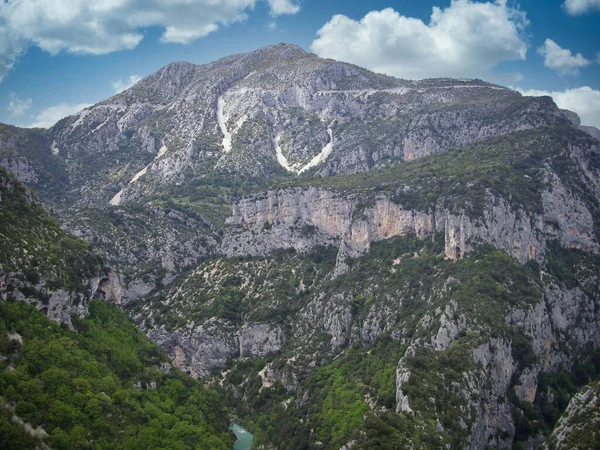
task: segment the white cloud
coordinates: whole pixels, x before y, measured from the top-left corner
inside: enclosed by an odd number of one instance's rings
[[[120,79],[117,80],[112,82],[112,86],[115,92],[115,94],[117,94],[127,89],[128,89],[136,83],[141,80],[141,77],[137,75],[130,75],[128,79],[124,80]]]
[[[292,1],[288,0],[268,0],[272,16],[277,16],[287,14],[297,14],[300,10],[300,6]]]
[[[577,88],[551,92],[543,90],[525,90],[517,88],[515,89],[526,96],[551,96],[559,108],[566,109],[576,112],[580,116],[583,125],[590,125],[600,128],[600,91],[587,86]]]
[[[560,75],[579,75],[579,68],[586,67],[592,63],[580,54],[572,55],[571,50],[562,48],[551,39],[546,39],[543,45],[537,50],[540,55],[544,57],[544,65],[547,67],[557,71]]]
[[[4,20],[0,17],[0,83],[4,77],[12,68],[16,60],[26,47],[26,42],[11,32]],[[0,12],[2,9],[2,4],[0,4]]]
[[[596,9],[600,10],[600,0],[565,0],[563,6],[569,14],[574,15],[584,14],[585,13]]]
[[[46,108],[36,115],[33,123],[28,126],[32,128],[49,128],[61,119],[77,112],[92,105],[90,104],[71,104],[63,103],[58,105]]]
[[[12,117],[18,117],[22,115],[31,108],[32,102],[31,98],[24,99],[20,99],[14,92],[9,95],[9,100],[8,111],[10,111]]]
[[[375,71],[405,78],[415,79],[433,77],[490,77],[492,68],[502,61],[526,59],[527,46],[523,31],[529,23],[524,13],[507,5],[506,0],[482,3],[468,0],[453,0],[445,10],[435,6],[428,25],[419,19],[403,16],[391,8],[370,12],[358,22],[343,15],[336,15],[318,31],[318,37],[312,44],[312,50],[320,56],[342,60],[360,65]]]
[[[140,0],[5,0],[0,3],[0,81],[12,67],[17,57],[30,46],[34,45],[52,54],[65,50],[77,54],[102,54],[135,48],[143,38],[143,30],[149,27],[160,27],[164,29],[161,42],[188,43],[231,23],[243,21],[259,1],[266,2],[273,17],[285,14],[295,14],[301,8],[291,0],[154,0],[149,2]]]

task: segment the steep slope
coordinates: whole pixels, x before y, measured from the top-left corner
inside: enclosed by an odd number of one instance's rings
[[[0,166],[13,173],[18,180],[41,193],[43,197],[55,200],[61,198],[69,185],[68,180],[68,174],[64,162],[53,152],[47,139],[47,131],[40,129],[23,129],[8,125],[0,124]]]
[[[18,302],[0,302],[0,446],[4,449],[24,449],[47,448],[63,449],[84,448],[168,448],[173,449],[196,448],[210,450],[232,448],[231,439],[227,431],[228,419],[215,392],[204,388],[202,384],[170,366],[165,355],[130,323],[121,311],[107,303],[95,302],[90,305],[90,313],[86,318],[73,321],[76,333],[66,330],[42,315],[32,307]]]
[[[291,247],[301,251],[316,245],[334,244],[340,247],[338,259],[342,271],[345,256],[354,257],[368,249],[371,242],[399,235],[414,234],[422,237],[440,232],[445,234],[445,256],[456,259],[468,252],[474,242],[487,242],[506,252],[522,263],[532,260],[543,261],[546,240],[557,240],[568,247],[597,251],[600,222],[599,200],[600,190],[598,141],[576,130],[566,127],[531,130],[488,140],[432,157],[364,175],[332,177],[293,183],[278,190],[248,197],[234,204],[232,217],[227,220],[230,226],[222,242],[223,252],[229,255],[265,254],[274,249]]]
[[[600,145],[569,111],[560,111],[549,97],[533,98],[478,80],[398,80],[343,63],[318,58],[292,45],[278,45],[201,66],[172,63],[124,92],[62,121],[48,131],[2,128],[3,163],[34,188],[70,231],[94,243],[119,274],[126,311],[176,365],[197,377],[210,377],[226,389],[228,405],[255,431],[259,443],[277,448],[482,448],[533,447],[546,440],[576,390],[597,376],[600,339],[599,305]],[[39,182],[50,163],[64,171],[47,170],[52,183]],[[578,379],[564,388],[563,380]]]
[[[58,123],[48,133],[52,145],[66,161],[75,189],[92,185],[103,189],[86,193],[81,200],[93,204],[132,201],[164,184],[181,183],[214,170],[263,177],[316,171],[321,174],[362,171],[398,159],[414,159],[484,138],[539,126],[565,123],[564,114],[547,98],[526,98],[511,90],[476,80],[462,81],[441,79],[414,82],[378,75],[352,65],[319,58],[292,45],[279,45],[228,58],[203,66],[181,63],[170,64],[123,93]]]
[[[105,299],[119,303],[121,299],[120,287],[116,275],[102,263],[102,259],[91,251],[89,244],[69,235],[61,229],[58,222],[45,214],[42,208],[29,191],[2,168],[0,168],[0,295],[3,301],[9,298],[35,304],[49,316],[71,326],[71,313],[82,315],[87,311],[89,301],[93,298]]]
[[[228,419],[215,392],[204,388],[200,383],[172,367],[164,354],[139,331],[113,303],[120,303],[121,295],[117,277],[92,250],[89,244],[63,232],[56,220],[48,216],[29,191],[0,167],[0,448],[12,449],[57,448],[186,448],[231,449],[231,438],[227,431]]]
[[[360,172],[404,160],[416,159],[481,139],[544,126],[565,125],[576,119],[556,107],[549,97],[529,98],[509,89],[476,80],[441,79],[409,81],[376,74],[349,64],[319,58],[293,45],[281,44],[199,66],[182,62],[170,64],[121,93],[59,122],[47,132],[1,129],[0,162],[38,192],[42,200],[71,232],[89,241],[94,241],[108,262],[119,272],[125,300],[136,298],[167,282],[217,250],[220,238],[215,232],[230,214],[232,199],[246,193],[261,191],[288,178]]]
[[[554,404],[548,387],[541,386],[543,375],[587,361],[600,345],[600,323],[598,319],[598,257],[600,148],[597,141],[573,128],[565,127],[518,132],[383,170],[298,182],[280,190],[248,197],[235,204],[223,240],[223,251],[236,258],[208,261],[163,290],[129,307],[134,318],[178,365],[200,377],[220,368],[238,367],[222,381],[232,389],[232,403],[252,419],[260,427],[259,438],[282,447],[292,435],[302,436],[297,446],[337,448],[357,438],[361,449],[375,445],[378,426],[430,449],[434,443],[462,448],[501,448],[549,433],[557,416],[537,421],[534,410],[566,407]],[[338,374],[356,370],[353,363],[313,371],[334,356],[351,362],[355,351],[370,355],[385,336],[391,339],[376,365],[348,380]],[[371,386],[371,381],[387,372],[385,384]],[[328,410],[331,401],[345,412],[339,416]],[[247,364],[245,358],[268,358],[265,363]],[[285,422],[286,434],[278,427]]]
[[[597,448],[600,444],[600,436],[598,430],[598,425],[600,421],[600,382],[597,381],[585,386],[572,398],[564,414],[560,419],[555,430],[552,434],[551,444],[552,448],[561,449],[572,449]]]

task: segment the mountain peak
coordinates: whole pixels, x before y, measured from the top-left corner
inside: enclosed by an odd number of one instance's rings
[[[279,43],[273,45],[267,46],[257,50],[254,52],[265,52],[269,53],[282,54],[288,56],[292,56],[300,54],[303,55],[309,53],[301,47],[295,44],[285,43]]]
[[[255,60],[294,60],[310,56],[316,57],[316,56],[308,52],[299,46],[294,44],[282,43],[268,46],[246,53],[237,55],[242,61]]]

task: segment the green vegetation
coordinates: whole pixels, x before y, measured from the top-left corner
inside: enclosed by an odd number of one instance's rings
[[[350,194],[354,193],[372,201],[381,191],[393,193],[393,200],[405,208],[425,211],[439,209],[448,209],[452,212],[464,212],[474,217],[482,217],[489,194],[506,199],[515,208],[522,208],[529,213],[540,213],[542,192],[546,184],[544,177],[545,164],[552,168],[566,185],[590,200],[597,207],[598,203],[578,174],[577,162],[568,155],[569,142],[585,141],[590,138],[570,128],[557,127],[529,130],[474,143],[410,162],[403,162],[387,169],[378,169],[363,173],[320,178],[307,178],[291,181],[285,186],[318,186]],[[593,167],[597,170],[600,166],[596,161]]]
[[[216,393],[177,369],[164,369],[168,358],[126,319],[123,313],[108,303],[97,302],[90,304],[90,315],[84,319],[72,319],[76,332],[71,332],[46,318],[32,306],[14,302],[0,303],[0,399],[0,447],[8,449],[34,448],[40,439],[25,435],[21,426],[8,420],[14,414],[34,427],[41,426],[49,436],[41,439],[54,449],[189,449],[230,449],[231,441],[227,430],[228,420]],[[18,332],[23,344],[8,336]]]
[[[223,227],[226,218],[231,215],[231,205],[233,200],[245,195],[265,189],[270,185],[264,178],[244,177],[233,176],[229,173],[216,171],[210,171],[200,175],[190,172],[186,175],[186,182],[180,185],[166,187],[159,192],[150,195],[152,204],[168,209],[182,210],[186,215],[199,215],[215,228]]]
[[[591,299],[598,299],[598,267],[600,267],[600,255],[578,249],[562,247],[557,241],[549,241],[547,244],[547,262],[546,266],[550,275],[560,286],[569,289],[580,287]]]
[[[92,252],[89,244],[66,233],[61,229],[57,220],[46,215],[43,209],[32,197],[31,193],[0,167],[0,268],[5,272],[19,272],[23,281],[35,286],[43,280],[47,288],[52,289],[64,288],[71,291],[81,291],[86,289],[86,280],[104,270],[103,261]]]
[[[61,157],[51,153],[50,146],[46,130],[20,128],[9,125],[0,124],[0,159],[16,159],[31,167],[35,173],[37,180],[31,182],[37,190],[54,199],[64,196],[64,187],[68,184],[69,179],[65,163]]]
[[[237,363],[227,377],[232,386],[240,384],[243,389],[243,395],[252,400],[247,404],[237,402],[232,390],[228,402],[236,404],[236,414],[249,420],[254,420],[255,440],[256,445],[271,443],[278,447],[299,449],[313,447],[319,440],[328,448],[338,448],[358,436],[363,428],[365,414],[369,416],[373,413],[365,398],[369,398],[372,405],[380,411],[395,408],[395,374],[397,362],[406,349],[389,336],[380,336],[375,343],[368,346],[357,346],[348,350],[337,360],[318,369],[299,385],[297,398],[291,397],[280,383],[276,381],[272,388],[262,388],[260,377],[252,376],[264,367],[265,361],[243,362]],[[248,382],[241,383],[248,376]]]
[[[528,439],[541,433],[549,436],[557,423],[559,418],[567,407],[571,398],[583,387],[589,382],[600,378],[600,352],[596,350],[590,350],[585,354],[581,355],[580,362],[569,370],[561,369],[554,372],[540,372],[536,397],[533,403],[524,402],[517,399],[512,388],[509,393],[513,406],[513,414],[516,429],[515,444],[517,448],[524,445]],[[597,438],[597,436],[592,436],[577,433],[568,437],[582,443],[588,438]],[[581,445],[583,446],[568,445],[564,448],[596,448],[593,446]]]
[[[479,371],[472,358],[473,349],[495,337],[513,343],[513,353],[521,371],[536,362],[529,339],[522,330],[505,323],[506,314],[513,309],[526,309],[544,299],[539,267],[533,264],[522,266],[505,253],[485,244],[459,261],[445,260],[443,234],[430,239],[420,239],[415,236],[395,238],[373,244],[369,253],[348,261],[350,271],[334,279],[326,277],[312,289],[309,298],[323,297],[329,303],[340,302],[352,312],[354,345],[338,351],[336,359],[331,360],[331,336],[319,332],[318,318],[312,318],[309,328],[316,331],[308,340],[293,337],[281,355],[273,355],[266,361],[235,361],[225,380],[229,391],[227,402],[255,435],[256,442],[284,447],[293,441],[293,448],[317,448],[317,442],[323,442],[323,448],[337,448],[354,439],[358,439],[358,448],[397,448],[412,443],[417,448],[462,447],[467,439],[475,412],[461,390]],[[397,366],[406,349],[393,335],[429,343],[439,329],[439,310],[444,310],[452,304],[450,321],[465,317],[465,327],[445,351],[417,347],[413,353],[404,357],[403,366],[412,374],[401,390],[410,398],[410,407],[419,414],[396,414],[395,382]],[[195,291],[203,290],[202,283],[210,285],[203,273],[212,272],[219,285],[237,286],[249,278],[241,267],[258,263],[243,259],[228,260],[227,276],[218,273],[220,265],[209,265],[194,277],[202,281]],[[286,386],[277,381],[271,387],[264,387],[258,372],[268,363],[275,372],[284,374],[288,381]],[[265,292],[265,297],[270,298],[268,280],[257,266],[252,266],[256,276],[247,286],[250,291]],[[299,266],[288,266],[288,262],[312,256],[281,252],[277,265],[294,279]],[[379,328],[387,330],[374,339],[359,332],[368,317],[378,317]],[[305,304],[293,289],[275,296],[300,307]],[[296,321],[296,328],[303,319],[292,308],[288,314],[271,318],[278,323]],[[313,370],[303,367],[302,359],[310,352],[318,352],[311,357],[324,364]],[[292,372],[299,376],[297,388],[288,392]],[[171,305],[176,311],[181,300],[171,297]],[[256,303],[246,314],[251,314],[261,303]],[[183,284],[190,293],[195,290]]]
[[[600,408],[597,401],[600,397],[600,381],[597,380],[581,388],[578,393],[582,396],[577,399],[576,406],[566,419],[567,428],[558,448],[554,435],[550,441],[551,448],[574,449],[595,449],[600,448],[600,434],[598,426],[598,422],[600,419]]]
[[[508,335],[503,317],[510,308],[525,307],[542,299],[541,285],[535,281],[539,276],[534,267],[521,265],[501,251],[489,245],[483,245],[466,257],[456,262],[443,257],[444,244],[442,234],[431,239],[420,239],[415,236],[395,238],[373,244],[370,252],[351,262],[351,271],[331,282],[337,287],[350,291],[358,303],[357,319],[363,317],[373,308],[394,305],[396,310],[396,324],[402,324],[409,333],[419,333],[417,323],[425,314],[438,306],[444,306],[452,300],[458,305],[457,314],[463,313],[469,318],[470,326],[493,336]]]
[[[169,331],[183,326],[192,321],[198,323],[212,317],[217,317],[236,327],[245,322],[266,322],[290,326],[295,315],[305,304],[334,267],[337,249],[330,247],[320,247],[306,254],[298,254],[293,250],[283,250],[275,253],[267,258],[223,258],[204,262],[195,269],[181,275],[173,285],[148,297],[142,302],[131,303],[127,307],[133,315],[143,311],[151,312],[155,327],[165,325]]]
[[[374,344],[364,347],[351,348],[338,360],[317,370],[311,380],[303,386],[311,394],[306,411],[312,426],[316,428],[316,440],[330,443],[331,446],[342,446],[353,438],[358,437],[357,431],[362,427],[365,415],[370,409],[365,400],[366,396],[373,401],[377,408],[386,409],[395,409],[395,389],[397,361],[403,356],[405,348],[388,336],[380,336]]]

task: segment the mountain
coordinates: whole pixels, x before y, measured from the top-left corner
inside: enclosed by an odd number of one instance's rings
[[[0,295],[3,301],[9,298],[34,304],[48,316],[71,327],[71,314],[85,315],[91,299],[109,300],[118,303],[122,300],[117,275],[106,267],[102,259],[92,251],[89,244],[66,233],[55,219],[47,216],[40,204],[30,192],[10,174],[0,167]]]
[[[219,237],[214,234],[230,214],[231,198],[268,188],[280,179],[360,172],[426,156],[490,137],[538,127],[560,125],[576,119],[557,108],[549,97],[523,97],[515,91],[476,80],[435,79],[414,82],[379,75],[349,64],[319,58],[295,46],[284,44],[234,56],[201,67],[187,63],[172,63],[122,93],[63,120],[46,132],[5,130],[0,163],[37,191],[50,209],[75,234],[102,247],[105,257],[120,273],[126,299],[141,296],[218,250]],[[145,260],[145,264],[137,267],[133,262]]]
[[[167,356],[143,335],[114,304],[121,300],[118,278],[87,243],[67,234],[53,218],[47,216],[35,197],[11,175],[0,167],[0,447],[7,449],[58,448],[186,448],[231,449],[227,414],[219,402],[219,394],[171,366]]]
[[[0,129],[0,163],[33,190],[66,230],[90,242],[107,263],[112,292],[119,292],[124,311],[170,358],[174,365],[224,388],[225,402],[267,448],[539,448],[577,441],[578,427],[570,425],[579,389],[589,399],[600,374],[600,323],[599,318],[600,146],[595,129],[582,127],[576,114],[559,109],[549,97],[524,97],[512,90],[478,80],[400,80],[337,61],[321,59],[293,45],[282,44],[200,66],[173,62],[125,91],[60,122],[48,130]]]

